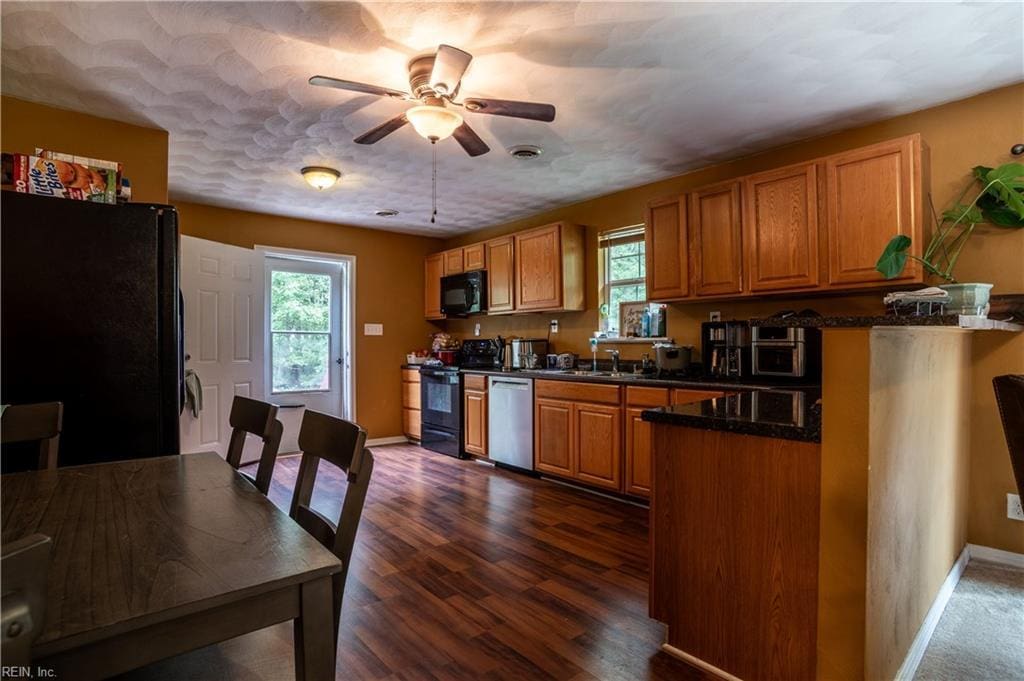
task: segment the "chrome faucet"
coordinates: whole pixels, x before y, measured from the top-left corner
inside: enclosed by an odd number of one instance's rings
[[[620,351],[617,349],[610,349],[605,351],[612,355],[612,372],[617,373],[619,372],[619,363]]]

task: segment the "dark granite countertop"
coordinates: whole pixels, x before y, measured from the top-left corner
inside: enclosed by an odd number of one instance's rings
[[[695,378],[691,379],[665,379],[628,373],[618,376],[586,374],[580,375],[564,371],[548,370],[526,370],[506,371],[482,369],[464,368],[460,372],[488,375],[520,376],[526,378],[583,382],[651,387],[682,388],[731,391],[756,390],[769,390],[791,388],[792,384],[776,382],[766,379],[752,380]]]
[[[646,410],[642,414],[643,421],[773,438],[813,442],[821,442],[821,392],[819,388],[752,390],[705,401]]]
[[[945,327],[978,330],[1021,331],[1024,327],[1011,321],[953,314],[946,315],[914,316],[881,315],[877,316],[796,316],[754,319],[748,320],[751,326],[829,328],[907,327]]]

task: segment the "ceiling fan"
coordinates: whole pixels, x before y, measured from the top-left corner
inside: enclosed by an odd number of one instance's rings
[[[452,135],[470,156],[478,156],[489,152],[489,146],[478,136],[453,107],[463,108],[471,112],[551,122],[555,119],[555,107],[549,104],[469,97],[460,102],[454,101],[460,90],[461,80],[473,57],[470,53],[442,43],[433,55],[420,56],[411,60],[408,66],[411,94],[389,88],[317,75],[308,79],[311,85],[327,87],[418,102],[419,104],[354,139],[357,144],[373,144],[410,122],[418,133],[434,143]]]

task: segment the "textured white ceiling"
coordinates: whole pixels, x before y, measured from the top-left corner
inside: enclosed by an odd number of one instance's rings
[[[36,3],[4,1],[2,5],[2,92],[27,99],[169,130],[171,198],[293,216],[439,235],[465,232],[784,143],[926,107],[1024,79],[1023,3],[578,3],[300,3],[280,2]],[[430,145],[407,126],[373,146],[354,145],[352,138],[408,108],[410,103],[308,86],[309,76],[321,74],[408,90],[406,61],[444,41],[476,56],[463,82],[462,94],[553,103],[559,112],[553,125],[470,113],[466,117],[493,151],[472,160],[451,139],[438,144],[439,224],[430,226]],[[337,187],[320,194],[306,186],[297,171],[303,165],[331,165],[345,173]],[[503,149],[516,144],[540,144],[545,154],[529,162],[514,160]],[[402,211],[397,218],[375,218],[377,207]]]

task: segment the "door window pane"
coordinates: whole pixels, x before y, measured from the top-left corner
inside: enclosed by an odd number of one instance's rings
[[[330,334],[272,332],[273,378],[273,392],[287,392],[321,390],[329,390],[329,356]]]
[[[331,338],[330,327],[331,279],[328,275],[283,271],[272,271],[270,292],[272,393],[330,390],[330,356]]]
[[[329,331],[331,279],[326,275],[281,271],[273,271],[272,275],[271,288],[271,330],[276,331]]]

